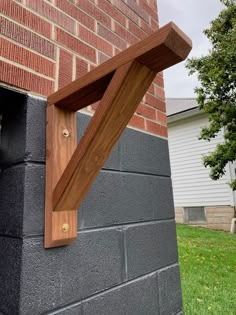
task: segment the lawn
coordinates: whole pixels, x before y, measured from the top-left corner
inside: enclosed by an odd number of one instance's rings
[[[231,235],[228,233],[181,225],[177,225],[177,232],[179,257],[181,276],[181,282],[183,295],[184,315],[236,315],[236,235]]]

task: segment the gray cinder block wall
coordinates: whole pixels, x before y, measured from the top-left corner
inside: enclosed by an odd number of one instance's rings
[[[1,167],[0,178],[0,314],[13,314],[35,315],[39,314],[116,315],[182,315],[181,294],[177,254],[176,237],[168,149],[168,144],[166,140],[129,129],[125,131],[99,175],[78,212],[78,240],[70,246],[48,249],[43,248],[44,226],[45,151],[45,117],[46,101],[42,99],[1,88],[0,93],[2,119],[1,126],[0,163]],[[80,139],[89,119],[88,115],[78,114],[77,128]]]

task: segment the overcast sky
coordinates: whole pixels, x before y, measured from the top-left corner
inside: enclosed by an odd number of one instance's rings
[[[223,7],[219,0],[157,0],[160,24],[162,26],[171,21],[175,22],[191,39],[193,42],[193,48],[190,56],[199,56],[207,54],[210,47],[208,40],[204,34],[201,32],[208,27],[211,21],[216,17]],[[185,62],[179,63],[181,64],[176,65],[169,69],[165,70],[164,74],[165,82],[165,91],[167,97],[195,97],[194,92],[194,87],[196,87],[198,83],[196,77],[192,76],[188,76],[188,72],[185,68]]]

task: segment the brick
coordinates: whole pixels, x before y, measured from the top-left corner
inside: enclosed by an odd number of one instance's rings
[[[138,26],[132,22],[133,21],[128,20],[128,29],[136,36],[140,39],[142,39],[148,36],[147,35],[139,26]]]
[[[92,61],[96,63],[96,53],[95,49],[89,46],[78,39],[60,29],[56,27],[56,41],[57,41],[66,47]]]
[[[159,28],[159,24],[156,20],[152,19],[151,20],[151,27],[153,31],[157,31]]]
[[[165,126],[161,126],[161,136],[166,137],[167,139],[168,135],[168,128]]]
[[[152,133],[157,135],[161,135],[161,125],[156,122],[147,120],[146,123],[146,130]]]
[[[92,46],[110,56],[112,56],[113,50],[113,48],[111,44],[87,29],[81,25],[78,25],[78,30],[79,38],[84,41],[88,43]]]
[[[154,95],[155,93],[155,87],[153,83],[152,83],[149,88],[148,91],[150,93]]]
[[[162,123],[166,125],[167,125],[167,120],[166,113],[160,112],[162,111],[157,111],[157,115],[156,119]]]
[[[165,93],[164,89],[156,85],[155,86],[155,95],[161,99],[165,100]]]
[[[146,103],[151,106],[155,107],[155,108],[160,110],[164,112],[166,111],[166,106],[164,101],[159,99],[152,95],[148,93],[146,95]]]
[[[162,75],[158,74],[157,74],[153,82],[159,86],[164,88],[164,80]]]
[[[128,124],[130,126],[132,126],[140,129],[144,129],[145,127],[144,122],[144,118],[140,116],[134,115],[133,116],[130,120]]]
[[[158,282],[159,290],[160,310],[160,314],[164,315],[175,314],[176,314],[180,312],[182,308],[182,302],[180,282],[180,278],[179,269],[177,265],[175,266],[166,268],[165,270],[158,272]]]
[[[121,51],[122,50],[115,47],[114,48],[114,54],[116,55],[120,53]]]
[[[50,38],[51,36],[51,24],[42,19],[11,0],[1,0],[0,5],[0,11],[1,13],[26,26],[46,37]]]
[[[0,32],[2,35],[12,39],[15,41],[20,43],[28,48],[29,48],[36,51],[41,54],[50,58],[55,59],[55,45],[50,42],[46,40],[26,29],[0,16]]]
[[[128,279],[132,279],[137,277],[151,272],[172,264],[176,263],[178,258],[177,249],[175,226],[175,221],[169,222],[162,222],[146,224],[141,225],[137,226],[128,227],[126,231],[125,237],[127,246],[127,271]]]
[[[103,10],[105,12],[115,20],[120,23],[120,24],[125,25],[126,21],[126,17],[109,2],[111,1],[103,0],[97,0],[97,4],[99,8]]]
[[[62,49],[60,49],[59,66],[59,70],[58,87],[61,88],[68,84],[72,81],[72,77],[73,61],[73,55],[66,51]]]
[[[109,42],[122,50],[125,50],[127,48],[127,44],[122,38],[115,34],[111,31],[99,24],[98,27],[98,34]]]
[[[149,34],[153,33],[153,31],[149,25],[144,21],[141,19],[140,22],[140,26],[143,31],[145,31],[146,34],[151,35]]]
[[[146,10],[144,10],[139,4],[138,6],[134,0],[126,0],[127,5],[140,17],[145,21],[148,23],[149,23],[149,15]]]
[[[77,20],[78,22],[92,30],[95,31],[95,19],[90,16],[84,12],[78,7],[66,0],[56,0],[56,3],[57,7],[70,16]]]
[[[50,77],[54,78],[55,72],[55,63],[36,54],[7,40],[3,38],[0,38],[0,45],[1,57],[3,57],[7,59],[17,63],[34,70],[40,73]]]
[[[122,224],[136,222],[143,222],[147,221],[169,219],[174,218],[174,208],[173,204],[171,182],[170,178],[155,176],[135,174],[127,174],[123,173],[106,171],[105,170],[100,173],[81,206],[78,219],[79,225],[81,229],[86,228],[110,226],[116,224]],[[115,157],[113,157],[113,166],[115,163]]]
[[[153,119],[155,120],[156,118],[156,111],[155,109],[148,106],[144,104],[140,104],[137,109],[136,112],[138,114],[148,118]]]
[[[121,232],[117,228],[112,230],[87,232],[81,231],[76,241],[72,245],[46,250],[43,247],[43,238],[39,237],[25,239],[23,244],[22,257],[21,288],[21,297],[20,314],[39,314],[54,309],[55,307],[59,308],[65,305],[74,303],[88,296],[112,287],[121,283],[123,263],[122,257],[122,243]]]
[[[126,3],[125,3],[121,0],[112,0],[112,4],[119,10],[128,18],[130,19],[138,25],[139,19],[138,15],[132,10],[128,7]]]
[[[88,63],[84,60],[78,57],[76,57],[76,79],[80,78],[81,77],[87,73],[88,71]]]
[[[18,87],[22,88],[26,90],[35,92],[42,95],[48,95],[52,93],[54,88],[54,82],[41,77],[22,69],[15,66],[7,63],[0,60],[0,70],[1,68],[0,77],[0,81]]]
[[[125,28],[120,25],[119,24],[115,22],[114,24],[115,28],[114,27],[115,33],[116,33],[122,38],[128,42],[129,44],[133,44],[137,42],[138,40],[139,39],[135,36]]]
[[[103,25],[109,28],[111,28],[111,17],[107,15],[95,5],[89,1],[80,0],[76,0],[76,3],[78,7],[87,13],[97,21]]]
[[[98,52],[98,63],[99,65],[108,60],[109,58],[110,60],[110,57],[100,52]]]
[[[91,64],[88,66],[90,67],[90,71],[91,71],[96,68],[96,66]]]
[[[48,3],[42,0],[26,0],[26,2],[27,6],[34,10],[34,11],[39,13],[39,14],[44,16],[51,21],[53,21],[67,30],[73,33],[75,32],[75,21]]]
[[[155,20],[157,20],[158,16],[157,18],[157,8],[155,4],[155,8],[149,5],[150,4],[145,1],[147,0],[139,0],[139,6]],[[132,0],[128,0],[130,1]]]
[[[106,314],[113,315],[125,315],[123,314],[132,315],[159,315],[158,308],[159,310],[158,299],[158,292],[156,278],[156,274],[149,276],[142,279],[138,279],[132,283],[128,283],[121,287],[115,288],[111,291],[105,292],[98,296],[91,299],[83,304],[84,315]]]
[[[148,2],[151,7],[157,12],[157,1],[155,0],[149,0]]]
[[[167,137],[168,135],[167,131],[167,127],[161,125],[156,122],[147,120],[146,123],[146,130],[154,134],[164,136],[162,137]]]

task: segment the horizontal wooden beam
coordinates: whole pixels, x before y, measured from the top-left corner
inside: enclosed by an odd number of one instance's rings
[[[109,84],[116,70],[123,65],[133,60],[136,60],[150,69],[155,72],[161,71],[171,66],[184,60],[190,52],[192,45],[191,40],[172,22],[171,22],[141,41],[134,45],[107,61],[84,76],[80,79],[76,80],[48,97],[48,106],[54,105],[61,108],[72,111],[76,111],[101,99]]]
[[[90,187],[107,158],[113,147],[128,123],[138,105],[155,77],[156,73],[137,61],[133,61],[119,68],[115,73],[110,84],[105,93],[98,108],[88,126],[85,134],[76,149],[72,157],[62,175],[53,193],[53,207],[54,211],[62,211],[68,209],[73,209],[78,208]]]

